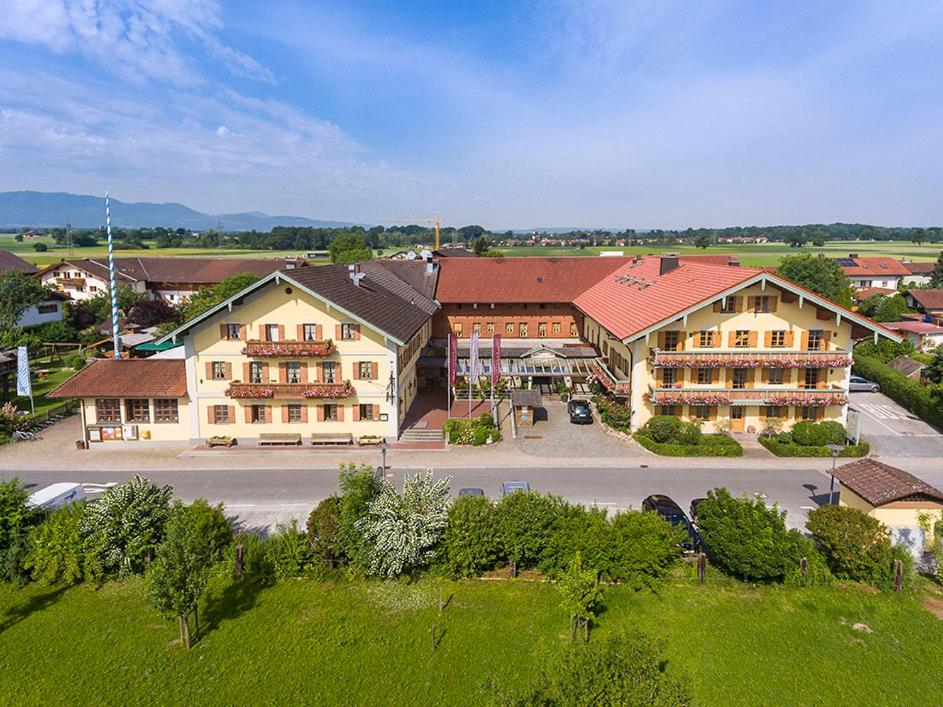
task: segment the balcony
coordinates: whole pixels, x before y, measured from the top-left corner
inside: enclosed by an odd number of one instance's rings
[[[594,363],[588,365],[589,373],[588,380],[597,382],[610,393],[621,396],[628,396],[631,391],[631,387],[630,380],[617,372],[613,372],[606,364],[605,360],[601,358],[597,358]]]
[[[349,380],[342,383],[303,383],[295,384],[289,383],[267,384],[244,383],[236,381],[230,384],[226,392],[227,397],[238,399],[342,399],[357,394]]]
[[[60,277],[55,280],[56,284],[62,287],[67,287],[81,289],[85,287],[86,281],[84,278],[76,278]]]
[[[655,349],[648,359],[654,367],[669,368],[842,368],[852,365],[851,357],[844,353],[832,351],[802,351],[760,350],[717,352],[700,350],[690,351],[665,351]]]
[[[255,358],[300,358],[327,357],[336,352],[336,347],[331,339],[315,341],[265,341],[255,340],[247,341],[243,351],[244,355]]]
[[[697,404],[706,405],[754,405],[787,406],[820,406],[843,405],[848,402],[847,391],[837,387],[812,389],[803,389],[778,387],[730,388],[657,388],[650,386],[650,391],[645,397],[654,405],[665,405]]]

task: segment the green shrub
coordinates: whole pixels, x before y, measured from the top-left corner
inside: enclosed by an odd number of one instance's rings
[[[799,547],[795,540],[796,533],[787,530],[785,524],[786,513],[775,506],[768,508],[761,499],[735,498],[724,488],[709,490],[707,498],[698,506],[698,526],[715,562],[728,573],[746,580],[781,580],[799,561]]]
[[[609,574],[612,579],[633,584],[637,586],[650,583],[652,579],[663,577],[682,554],[677,545],[685,538],[685,531],[674,526],[657,514],[631,510],[619,513],[612,519],[609,546]]]
[[[677,443],[658,443],[641,432],[636,432],[633,436],[638,443],[653,453],[664,456],[692,457],[701,456],[728,457],[739,457],[743,455],[742,446],[734,439],[726,435],[702,435],[700,443],[695,445],[688,445]]]
[[[473,445],[478,446],[484,445],[489,443],[489,438],[492,443],[499,441],[501,438],[500,433],[496,428],[492,427],[477,426],[474,430],[473,435]]]
[[[341,523],[341,498],[333,495],[322,500],[314,510],[309,514],[306,525],[309,541],[315,551],[329,566],[333,566],[336,558],[336,549]]]
[[[87,508],[85,502],[66,506],[50,513],[42,523],[31,530],[29,553],[25,559],[24,566],[31,574],[33,579],[47,585],[73,584],[86,579],[97,580],[101,574],[101,568],[88,540],[81,532],[81,520]]]
[[[467,577],[475,576],[494,568],[499,557],[499,540],[495,508],[490,499],[484,496],[464,496],[454,500],[448,509],[448,523],[442,545],[440,561],[446,571],[454,576]]]
[[[293,519],[289,524],[279,523],[276,528],[276,533],[268,540],[268,557],[270,561],[276,578],[280,579],[304,575],[312,567],[313,552],[306,534],[299,529],[297,520]]]
[[[9,581],[22,581],[27,578],[22,564],[29,548],[29,530],[43,519],[41,513],[27,505],[29,493],[17,477],[7,481],[0,481],[0,580]]]
[[[365,568],[369,560],[370,548],[357,524],[368,512],[369,504],[380,494],[381,482],[372,467],[368,465],[343,464],[340,468],[339,483],[342,492],[340,504],[340,517],[336,545],[337,555],[358,568]]]
[[[864,582],[886,588],[892,581],[892,549],[888,529],[878,520],[858,510],[846,506],[826,505],[809,512],[806,526],[824,555],[833,574],[840,579]]]
[[[601,420],[606,424],[619,431],[625,432],[629,430],[631,422],[631,412],[629,408],[619,403],[611,402],[604,409],[600,411]]]
[[[500,431],[494,427],[494,419],[490,413],[486,413],[477,419],[469,419],[453,418],[446,421],[443,431],[446,438],[450,444],[459,445],[473,445],[478,446],[486,444],[489,436],[493,442],[500,441],[501,437]]]
[[[932,393],[932,388],[907,378],[875,357],[856,355],[853,370],[856,374],[879,383],[883,393],[914,414],[938,428],[943,428],[943,404]]]
[[[489,412],[485,412],[478,418],[478,422],[480,426],[490,428],[495,427],[495,423],[494,416]]]
[[[818,457],[827,458],[831,456],[831,450],[825,446],[804,446],[795,444],[790,433],[782,433],[778,435],[760,435],[757,440],[776,456],[785,457]],[[848,445],[839,452],[838,457],[843,458],[854,458],[866,456],[870,453],[870,444],[862,440],[858,445]]]
[[[669,415],[656,415],[649,419],[639,432],[658,443],[667,443],[677,438],[683,422],[678,417]]]
[[[257,581],[263,584],[269,584],[275,577],[274,568],[269,550],[269,540],[255,533],[236,534],[224,555],[226,573],[230,576],[235,575],[235,547],[242,546],[242,571],[241,578],[250,581]]]
[[[609,577],[609,549],[611,528],[605,509],[574,504],[563,503],[539,565],[542,572],[551,577],[558,577],[565,571],[578,553],[581,557],[582,567],[591,569],[605,577]]]
[[[679,444],[686,445],[697,445],[701,443],[703,435],[700,421],[696,420],[689,420],[682,423],[679,429],[674,441]]]
[[[511,565],[514,570],[535,567],[539,564],[549,543],[565,503],[557,497],[530,492],[516,491],[501,499],[495,508],[495,516],[501,554]]]
[[[77,372],[83,369],[86,364],[86,359],[80,354],[74,353],[65,357],[63,362],[65,367],[69,368]]]
[[[829,586],[833,584],[834,578],[821,554],[816,547],[813,541],[808,538],[794,533],[793,539],[796,544],[796,554],[800,559],[804,557],[807,561],[806,574],[803,578],[800,564],[796,564],[792,569],[788,570],[784,579],[784,585],[796,587]]]

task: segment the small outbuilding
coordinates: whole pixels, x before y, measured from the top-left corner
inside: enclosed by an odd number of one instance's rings
[[[903,470],[866,457],[834,469],[834,477],[841,482],[839,504],[860,510],[885,524],[890,529],[893,542],[906,545],[916,555],[923,551],[925,540],[924,536],[926,523],[921,523],[921,514],[927,518],[931,532],[934,524],[943,520],[943,493],[928,483]]]
[[[511,390],[511,401],[517,426],[530,426],[534,425],[536,416],[536,410],[543,407],[540,393],[536,390]]]

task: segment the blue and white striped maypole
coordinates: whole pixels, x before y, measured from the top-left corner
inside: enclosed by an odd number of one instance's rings
[[[114,359],[121,359],[121,348],[120,344],[118,310],[116,284],[116,270],[114,260],[112,235],[110,217],[110,205],[108,191],[105,195],[106,217],[106,226],[108,250],[110,295],[111,299],[112,321],[114,352]]]

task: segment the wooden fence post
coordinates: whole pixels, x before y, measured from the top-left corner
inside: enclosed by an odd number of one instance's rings
[[[706,581],[707,558],[704,552],[698,554],[697,563],[697,572],[699,583],[703,585]]]
[[[243,572],[243,544],[235,545],[234,552],[234,573],[236,577],[240,577]]]
[[[895,560],[894,568],[895,572],[894,589],[895,592],[899,592],[902,590],[903,582],[903,566],[902,561],[898,559],[899,560]]]
[[[808,561],[806,557],[802,557],[800,560],[800,572],[803,583],[805,583],[807,579],[808,569]]]

